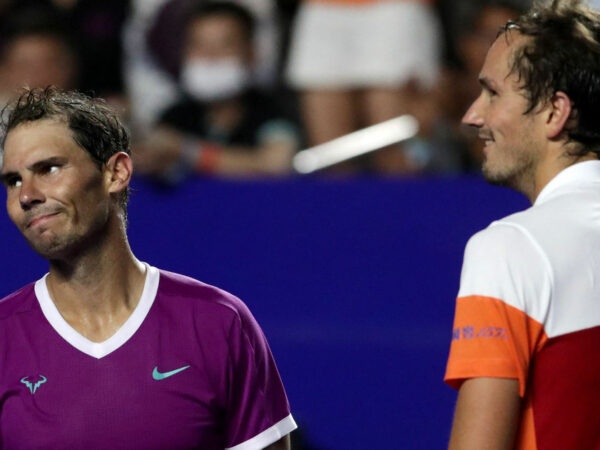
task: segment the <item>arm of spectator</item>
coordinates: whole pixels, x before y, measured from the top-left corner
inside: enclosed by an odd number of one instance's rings
[[[265,125],[258,132],[258,145],[253,148],[238,146],[223,146],[210,141],[194,138],[165,125],[160,125],[151,132],[144,141],[136,144],[133,153],[134,162],[138,173],[163,177],[174,171],[182,171],[188,173],[207,173],[232,177],[241,176],[271,175],[273,176],[290,174],[291,168],[291,160],[299,145],[298,134],[292,126],[288,126],[282,121],[275,121]]]
[[[489,378],[473,378],[465,381],[460,387],[451,436],[449,450],[509,450],[513,448],[520,411],[519,382],[515,379]]]

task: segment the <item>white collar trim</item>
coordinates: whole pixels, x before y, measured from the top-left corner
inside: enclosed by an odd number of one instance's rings
[[[548,200],[567,186],[578,186],[592,182],[600,182],[600,161],[594,160],[576,163],[566,168],[557,174],[541,191],[534,203],[536,205],[540,204]]]
[[[160,275],[158,269],[143,263],[146,267],[146,276],[143,291],[137,306],[130,316],[114,335],[102,342],[93,342],[80,334],[63,318],[50,296],[46,282],[47,274],[35,283],[35,293],[45,318],[59,335],[71,345],[82,352],[97,359],[103,358],[118,349],[130,339],[141,326],[154,302],[158,288]]]

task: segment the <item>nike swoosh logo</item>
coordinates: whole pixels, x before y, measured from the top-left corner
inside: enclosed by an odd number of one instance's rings
[[[167,372],[160,372],[158,371],[158,367],[154,367],[152,374],[152,378],[155,380],[162,380],[168,378],[181,372],[189,368],[190,367],[189,365]]]

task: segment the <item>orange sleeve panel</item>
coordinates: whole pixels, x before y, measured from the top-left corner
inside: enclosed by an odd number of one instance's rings
[[[547,339],[543,326],[520,310],[507,304],[500,299],[478,296],[466,296],[457,299],[454,325],[449,357],[446,370],[445,381],[457,390],[465,379],[479,377],[513,378],[519,380],[520,396],[524,397],[529,365],[533,354],[543,346]]]

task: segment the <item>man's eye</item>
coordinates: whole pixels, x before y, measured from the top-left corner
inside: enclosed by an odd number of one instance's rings
[[[59,171],[60,167],[59,165],[50,165],[43,167],[40,171],[40,173],[45,175],[48,174],[53,174]]]
[[[5,183],[4,183],[7,188],[20,187],[22,183],[21,179],[14,177],[16,178],[9,178],[5,180]]]
[[[499,90],[491,88],[490,89],[490,95],[491,95],[495,97],[499,96],[500,94]]]

